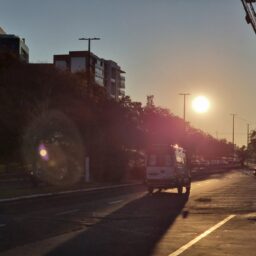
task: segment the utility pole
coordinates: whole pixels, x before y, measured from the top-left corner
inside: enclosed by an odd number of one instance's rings
[[[100,38],[93,37],[95,38],[79,38],[79,40],[84,40],[88,41],[88,59],[86,65],[87,76],[88,82],[89,87],[91,84],[91,41],[94,40],[100,40]]]
[[[234,139],[235,125],[235,118],[236,114],[233,113],[229,114],[232,116],[232,140],[233,148],[233,152],[235,152],[235,146]]]
[[[250,124],[247,124],[247,150],[249,145],[250,131]]]
[[[184,123],[185,125],[186,119],[186,96],[189,96],[191,94],[189,93],[179,93],[179,95],[183,96],[184,100],[183,105],[184,103],[183,112],[183,117]]]

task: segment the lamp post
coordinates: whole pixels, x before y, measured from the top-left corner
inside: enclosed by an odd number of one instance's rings
[[[90,73],[91,69],[90,71],[91,67],[91,41],[94,40],[100,40],[100,38],[95,37],[93,38],[79,38],[79,40],[84,40],[88,41],[88,59],[86,67],[87,73],[88,84],[90,87],[91,81],[91,71]]]
[[[183,118],[185,124],[186,121],[186,96],[189,96],[191,94],[189,93],[179,93],[179,95],[183,96],[184,99],[183,104],[184,105],[183,110]]]
[[[230,114],[232,117],[232,138],[233,150],[233,154],[235,151],[235,145],[234,140],[235,126],[235,118],[236,114],[232,113]]]
[[[248,150],[250,136],[250,125],[248,122],[247,127],[247,148]]]

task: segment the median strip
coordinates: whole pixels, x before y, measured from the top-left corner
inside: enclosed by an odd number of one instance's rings
[[[177,256],[181,254],[189,248],[214,231],[236,216],[237,215],[231,215],[229,216],[212,227],[206,231],[189,242],[181,247],[179,249],[172,253],[167,256]]]
[[[73,190],[62,191],[58,192],[44,193],[27,195],[15,197],[0,199],[0,203],[5,203],[12,202],[20,200],[31,199],[46,197],[53,196],[65,195],[74,193],[85,192],[90,192],[103,190],[110,189],[126,187],[140,185],[142,185],[142,183],[141,183],[137,182],[139,183],[128,184],[114,185],[110,186],[106,186],[90,188],[81,189]]]

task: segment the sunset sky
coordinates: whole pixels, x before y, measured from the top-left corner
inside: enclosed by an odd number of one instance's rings
[[[193,126],[201,129],[215,137],[232,139],[232,118],[230,113],[236,113],[235,143],[241,145],[246,143],[246,124],[251,123],[251,128],[256,128],[256,37],[252,29],[244,19],[245,13],[240,0],[111,0],[21,0],[0,0],[0,26],[8,33],[18,35],[25,38],[30,50],[30,62],[52,62],[53,54],[59,54],[74,50],[87,50],[87,42],[77,40],[80,36],[87,37],[94,36],[101,37],[101,41],[92,42],[92,51],[98,56],[116,61],[126,72],[126,92],[134,100],[145,103],[146,96],[153,94],[155,98],[155,104],[169,108],[175,115],[183,116],[183,98],[178,93],[187,92],[191,94],[188,98],[187,119]],[[201,95],[208,97],[211,105],[209,111],[203,114],[196,113],[192,110],[191,103],[194,97]]]

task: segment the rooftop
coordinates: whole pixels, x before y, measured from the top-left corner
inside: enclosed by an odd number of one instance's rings
[[[0,26],[0,35],[6,34],[6,33]]]

